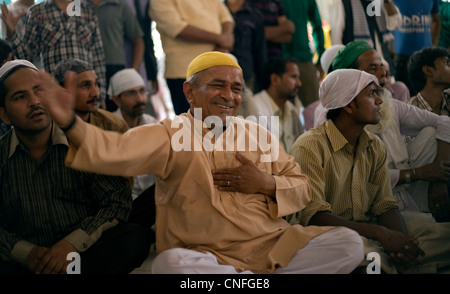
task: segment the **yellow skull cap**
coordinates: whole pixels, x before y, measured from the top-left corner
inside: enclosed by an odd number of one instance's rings
[[[232,66],[238,68],[242,71],[242,69],[237,62],[235,57],[233,55],[217,51],[209,51],[199,55],[191,61],[188,67],[186,74],[186,80],[192,75],[206,69],[216,66],[224,65],[228,66]]]

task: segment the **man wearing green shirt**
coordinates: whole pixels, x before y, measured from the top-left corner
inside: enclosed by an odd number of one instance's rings
[[[319,61],[321,56],[325,50],[324,45],[324,38],[321,17],[315,0],[306,0],[302,1],[290,0],[280,0],[288,18],[295,24],[295,30],[291,43],[282,43],[282,53],[284,58],[296,58],[299,62],[298,66],[300,70],[303,86],[301,87],[299,97],[304,107],[318,100],[318,94],[319,84],[317,76],[317,70],[322,75],[324,74]],[[314,54],[309,45],[309,40],[307,26],[309,22],[313,29],[313,34],[315,46],[315,50],[318,55],[317,63],[313,65],[313,58]]]
[[[441,20],[441,24],[440,37],[438,42],[438,46],[446,48],[450,48],[450,1],[448,0],[440,0],[439,3],[439,12]]]

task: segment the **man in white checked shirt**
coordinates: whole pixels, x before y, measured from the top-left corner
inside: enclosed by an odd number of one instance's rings
[[[53,75],[56,64],[62,60],[73,58],[84,60],[90,64],[94,69],[99,80],[100,95],[102,104],[104,104],[104,98],[106,97],[105,56],[103,45],[98,24],[98,20],[90,2],[83,0],[80,1],[80,16],[73,15],[69,15],[71,1],[60,0],[42,1],[30,7],[25,17],[25,31],[23,36],[19,35],[15,30],[16,25],[19,20],[18,16],[13,16],[6,6],[2,6],[2,10],[1,17],[7,29],[7,36],[4,36],[10,43],[16,58],[29,60],[40,60],[42,56],[42,64],[45,70]]]
[[[363,237],[366,255],[371,252],[379,252],[381,259],[381,269],[386,273],[442,273],[449,269],[450,263],[450,223],[423,222],[419,225],[402,216],[398,208],[398,204],[392,193],[387,162],[387,153],[383,142],[375,135],[365,130],[366,125],[377,124],[380,118],[382,100],[377,93],[380,88],[376,77],[363,71],[352,69],[340,69],[332,72],[325,78],[320,87],[319,94],[320,100],[324,108],[318,118],[317,126],[300,136],[292,147],[291,152],[303,171],[310,179],[312,192],[312,201],[296,215],[297,219],[290,223],[297,221],[302,225],[329,225],[344,226],[355,230]],[[441,233],[437,238],[433,231]],[[361,266],[368,264],[364,260]]]

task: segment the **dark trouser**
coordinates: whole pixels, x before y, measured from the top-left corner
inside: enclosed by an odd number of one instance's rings
[[[18,264],[5,261],[4,262],[1,258],[0,261],[0,274],[31,274],[31,272],[26,268]]]
[[[84,252],[80,253],[81,269],[81,274],[127,274],[139,267],[148,256],[151,244],[151,235],[148,229],[134,223],[128,223],[126,224],[120,224],[104,232],[94,245]],[[16,264],[0,260],[0,274],[23,274],[30,273],[28,270]]]
[[[136,223],[150,230],[152,244],[156,240],[155,233],[152,227],[155,223],[156,216],[155,193],[155,185],[153,185],[140,194],[133,202],[132,210],[129,218],[129,222]]]
[[[147,257],[149,253],[151,244],[151,237],[150,230],[143,227],[137,224],[131,223],[119,225],[104,232],[100,239],[86,251],[81,254],[81,274],[97,273],[102,274],[128,274],[136,268],[140,266]]]
[[[179,114],[187,112],[189,110],[190,106],[184,94],[183,89],[183,84],[185,81],[185,79],[166,79],[166,82],[168,87],[170,91],[172,104],[173,104],[175,114]]]

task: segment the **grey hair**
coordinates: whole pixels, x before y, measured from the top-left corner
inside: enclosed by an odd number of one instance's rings
[[[55,67],[54,72],[54,76],[58,83],[62,85],[64,83],[64,79],[65,75],[68,71],[72,71],[78,74],[82,73],[82,72],[90,70],[94,70],[94,68],[86,62],[82,60],[74,58],[69,58],[71,59],[66,59],[59,62]]]
[[[198,87],[199,83],[198,85],[198,81],[199,75],[201,72],[202,71],[195,73],[188,77],[187,82],[191,83],[194,87]]]

